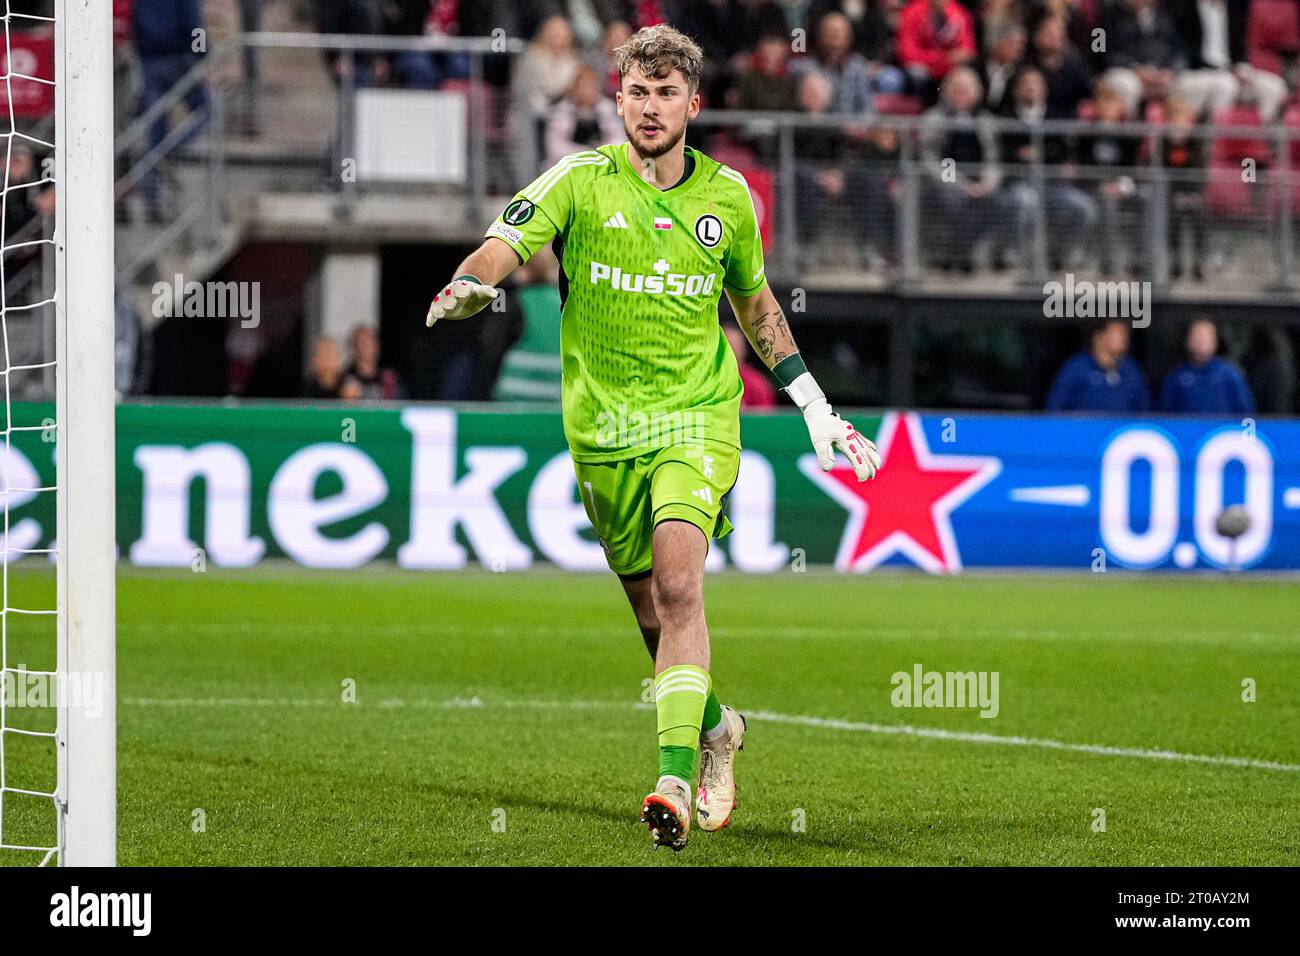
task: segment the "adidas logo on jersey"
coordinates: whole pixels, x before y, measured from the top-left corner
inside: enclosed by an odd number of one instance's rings
[[[617,228],[624,229],[629,228],[628,224],[625,219],[623,213],[619,211],[604,222],[604,226],[608,228]]]
[[[706,502],[711,505],[713,504],[712,490],[707,487],[703,488],[692,490],[692,495]]]

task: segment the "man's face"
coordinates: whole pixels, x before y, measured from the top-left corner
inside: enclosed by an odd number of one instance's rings
[[[623,78],[616,100],[619,114],[623,117],[626,135],[640,156],[651,158],[662,156],[676,146],[684,136],[687,121],[698,115],[700,104],[699,91],[692,92],[680,70],[673,70],[664,78],[649,78],[634,64]]]
[[[1109,322],[1099,334],[1099,345],[1103,351],[1117,358],[1127,353],[1129,342],[1129,336],[1128,327],[1124,322]]]
[[[963,74],[952,79],[946,86],[944,92],[944,98],[949,107],[958,112],[965,113],[972,111],[978,103],[979,97],[979,91],[971,79]]]
[[[1192,361],[1198,364],[1203,364],[1215,355],[1218,349],[1217,332],[1214,325],[1207,321],[1198,321],[1189,328],[1186,343],[1187,350]]]
[[[818,43],[823,54],[833,59],[837,59],[847,54],[851,48],[852,40],[852,26],[849,20],[841,14],[832,13],[824,16],[819,26],[818,35]]]
[[[337,375],[342,367],[342,357],[338,344],[331,339],[322,339],[316,344],[313,354],[313,369],[320,378],[331,378]]]

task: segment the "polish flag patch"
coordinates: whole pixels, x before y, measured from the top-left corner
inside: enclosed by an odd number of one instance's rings
[[[654,229],[659,230],[672,230],[672,222],[670,218],[655,218],[653,225]]]

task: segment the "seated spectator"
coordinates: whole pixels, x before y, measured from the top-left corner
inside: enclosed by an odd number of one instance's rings
[[[923,197],[934,238],[926,244],[935,251],[940,269],[957,269],[973,272],[972,246],[997,227],[999,205],[998,192],[1002,178],[997,139],[986,113],[981,109],[982,91],[978,77],[972,68],[961,66],[949,72],[943,81],[939,103],[924,113],[921,137],[921,156],[929,177],[924,184]]]
[[[352,0],[318,0],[314,5],[316,31],[323,34],[379,35],[383,29],[377,4],[356,2]],[[355,61],[354,84],[359,87],[371,86],[387,72],[386,60],[365,50],[357,51],[354,58],[339,50],[328,49],[322,51],[332,77],[337,84]],[[136,0],[137,22],[139,18],[140,0]]]
[[[1040,70],[1027,65],[1016,77],[1004,114],[1025,123],[1030,129],[1002,133],[1000,155],[1009,181],[1005,199],[1015,211],[1017,235],[1023,238],[1032,236],[1039,220],[1038,210],[1040,195],[1048,232],[1047,240],[1052,269],[1059,269],[1066,260],[1071,249],[1086,241],[1098,218],[1097,206],[1093,198],[1066,179],[1073,152],[1063,135],[1036,133],[1032,128],[1041,124],[1048,111],[1046,85]],[[1037,163],[1051,166],[1039,186],[1025,167]]]
[[[1181,233],[1185,226],[1190,232],[1192,244],[1192,276],[1197,282],[1203,279],[1202,263],[1206,250],[1206,223],[1204,201],[1206,154],[1205,143],[1195,132],[1197,114],[1191,103],[1177,98],[1170,101],[1167,107],[1168,129],[1161,141],[1161,165],[1171,173],[1168,186],[1169,206],[1168,236],[1171,276],[1176,279],[1181,277],[1183,271],[1181,257]]]
[[[601,44],[586,55],[583,61],[600,76],[603,94],[611,96],[620,89],[620,77],[617,58],[615,51],[628,40],[633,30],[627,21],[615,19],[606,25]]]
[[[783,7],[774,0],[691,0],[671,5],[673,25],[692,38],[701,48],[705,57],[699,88],[705,105],[722,105],[739,72],[744,69],[761,36],[773,34],[788,36],[788,27]],[[653,4],[638,0],[633,6],[639,9]]]
[[[784,35],[769,35],[761,39],[746,69],[741,72],[735,91],[733,108],[745,110],[794,111],[799,109],[799,98],[796,79],[790,72],[790,43]]]
[[[852,30],[852,48],[870,63],[888,63],[893,57],[892,32],[881,9],[882,5],[892,4],[892,0],[812,0],[805,15],[805,22],[811,35],[816,35],[819,24],[823,17],[831,13],[843,15],[850,23]]]
[[[937,88],[953,68],[974,62],[977,54],[973,19],[970,12],[956,0],[910,0],[899,16],[896,39],[897,60],[927,102],[934,102]]]
[[[313,348],[310,371],[300,390],[299,397],[310,399],[357,399],[363,397],[360,383],[345,374],[342,351],[334,339],[320,336]]]
[[[741,409],[768,409],[775,408],[777,404],[775,387],[772,383],[770,373],[764,368],[760,368],[752,363],[754,352],[745,334],[737,324],[728,321],[724,328],[725,335],[735,355],[739,373],[743,386]]]
[[[1174,369],[1165,379],[1160,394],[1161,411],[1174,412],[1216,414],[1254,414],[1255,406],[1250,389],[1240,369],[1234,364],[1217,356],[1219,344],[1215,323],[1208,319],[1198,319],[1189,326],[1185,342],[1188,361]]]
[[[456,4],[433,3],[428,0],[388,0],[380,5],[384,33],[395,36],[454,36],[460,32]],[[438,89],[446,79],[466,79],[471,75],[469,54],[462,52],[435,52],[424,50],[408,50],[394,53],[389,58],[391,77],[401,86],[418,89]]]
[[[599,76],[585,64],[577,72],[570,94],[554,108],[547,121],[546,134],[547,166],[552,165],[565,155],[604,144],[621,142],[626,138],[623,124],[613,100],[602,93]]]
[[[359,387],[363,398],[393,400],[405,398],[407,393],[395,369],[380,367],[380,342],[376,329],[367,325],[359,325],[353,329],[351,336],[352,361],[345,373],[345,380],[355,381]]]
[[[987,29],[985,36],[985,57],[980,66],[980,73],[985,91],[984,106],[992,112],[1001,112],[1007,99],[1012,81],[1019,70],[1025,53],[1025,29],[1016,21],[1007,19]]]
[[[1129,344],[1129,326],[1124,320],[1112,319],[1103,321],[1093,328],[1090,347],[1069,359],[1057,374],[1047,398],[1045,408],[1050,411],[1079,411],[1121,413],[1140,413],[1150,409],[1150,393],[1144,376],[1136,361],[1127,355]]]
[[[1254,67],[1248,61],[1246,37],[1250,10],[1250,0],[1200,0],[1176,5],[1173,22],[1186,53],[1187,67],[1177,78],[1177,94],[1188,100],[1199,115],[1209,118],[1232,106],[1245,90],[1253,93],[1264,122],[1269,124],[1276,119],[1288,95],[1287,85],[1281,76]]]
[[[515,76],[517,100],[534,119],[545,118],[553,107],[569,93],[581,63],[574,46],[572,29],[565,17],[552,15],[546,18],[519,60]]]
[[[1092,93],[1092,80],[1086,64],[1078,52],[1069,45],[1065,19],[1058,15],[1048,15],[1043,18],[1031,35],[1032,45],[1031,62],[1042,72],[1047,88],[1047,116],[1054,118],[1072,118],[1077,116],[1080,103]]]
[[[1078,140],[1078,159],[1081,165],[1091,171],[1093,175],[1089,182],[1098,205],[1100,220],[1100,268],[1103,273],[1112,273],[1116,266],[1115,254],[1123,249],[1123,223],[1136,218],[1140,211],[1136,206],[1137,186],[1132,174],[1138,162],[1139,139],[1136,135],[1113,132],[1111,127],[1131,121],[1125,98],[1105,84],[1100,84],[1095,101],[1096,116],[1093,129]]]
[[[1168,14],[1153,0],[1116,0],[1110,9],[1106,25],[1107,48],[1103,61],[1108,68],[1101,80],[1124,97],[1130,115],[1140,115],[1141,103],[1151,99],[1163,99],[1173,91],[1176,75],[1187,63],[1182,42]]]
[[[904,87],[904,77],[897,68],[882,64],[871,63],[852,49],[853,38],[852,27],[847,17],[840,13],[833,12],[825,15],[818,23],[814,55],[795,59],[791,65],[791,72],[799,81],[811,73],[819,73],[831,84],[831,112],[864,115],[874,112],[874,99],[876,93],[901,93]]]
[[[1021,7],[1023,11],[1023,22],[1028,33],[1032,35],[1045,17],[1054,16],[1061,17],[1065,25],[1067,38],[1071,46],[1090,60],[1094,43],[1093,29],[1099,26],[1104,7],[1115,0],[1023,0]]]
[[[843,207],[849,210],[860,265],[868,265],[873,250],[879,255],[887,255],[892,248],[893,210],[889,188],[883,172],[863,159],[879,148],[878,140],[888,145],[888,138],[866,129],[867,138],[864,148],[853,148],[842,130],[834,127],[797,128],[794,138],[796,207],[801,213],[796,220],[801,269],[811,267],[816,257],[811,246],[834,209]],[[800,102],[806,114],[825,114],[831,105],[831,84],[823,73],[813,72],[804,76],[799,86]],[[892,145],[896,155],[896,136]]]

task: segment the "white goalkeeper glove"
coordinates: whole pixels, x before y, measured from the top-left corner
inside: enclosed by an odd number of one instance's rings
[[[483,284],[471,276],[458,276],[434,298],[426,318],[426,326],[431,327],[439,319],[458,320],[468,318],[481,310],[497,297],[499,289]]]
[[[874,444],[863,436],[850,424],[833,411],[810,373],[804,371],[785,389],[803,413],[817,457],[823,470],[828,472],[834,467],[836,450],[845,455],[858,480],[863,481],[873,478],[880,466],[880,456]]]

